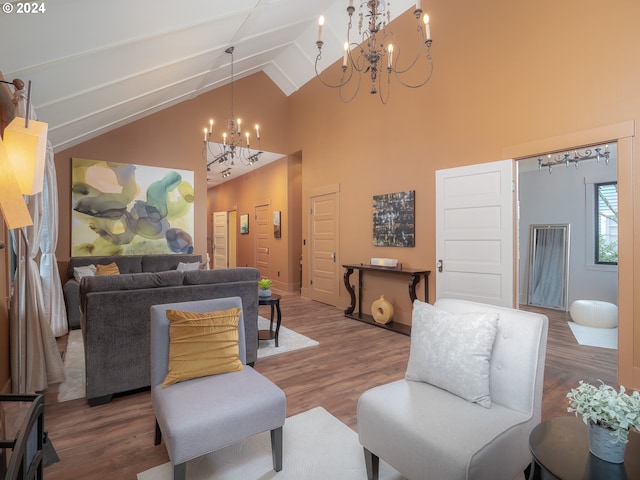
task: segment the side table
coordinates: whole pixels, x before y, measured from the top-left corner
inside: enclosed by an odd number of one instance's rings
[[[259,330],[258,335],[259,340],[264,340],[275,339],[275,347],[278,347],[278,337],[281,324],[281,315],[280,302],[281,296],[277,294],[273,294],[269,297],[259,297],[259,305],[266,305],[270,306],[271,310],[269,330]],[[274,316],[274,307],[277,312],[277,319],[275,331],[273,330]]]
[[[529,442],[533,460],[532,468],[529,479],[596,480],[636,479],[640,477],[640,434],[633,431],[629,433],[629,442],[626,449],[624,463],[616,464],[604,461],[590,453],[586,427],[582,419],[574,416],[564,416],[555,418],[542,422],[531,431]]]

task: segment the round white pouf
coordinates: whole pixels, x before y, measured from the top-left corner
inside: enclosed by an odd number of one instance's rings
[[[571,317],[575,323],[586,326],[601,328],[614,328],[618,326],[618,307],[611,303],[602,301],[588,300],[577,300],[572,303],[570,310]]]

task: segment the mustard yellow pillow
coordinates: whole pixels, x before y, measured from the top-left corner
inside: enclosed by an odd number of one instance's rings
[[[169,349],[168,373],[162,385],[164,387],[178,382],[205,376],[242,370],[243,365],[239,358],[238,335],[238,324],[240,316],[241,308],[232,309],[203,313],[174,310],[167,310],[166,315],[170,322],[169,331],[170,342]]]
[[[100,264],[96,266],[96,275],[116,275],[120,274],[119,268],[115,262],[105,265],[100,265]]]

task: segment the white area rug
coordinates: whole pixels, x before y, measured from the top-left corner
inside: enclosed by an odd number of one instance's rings
[[[275,348],[275,339],[267,340],[259,340],[259,345],[257,354],[258,359],[267,357],[273,355],[318,345],[318,342],[295,332],[281,325],[279,332],[279,346]],[[258,330],[269,330],[270,321],[264,317],[258,316]],[[275,330],[276,322],[275,317],[273,329]]]
[[[345,480],[356,479],[361,480],[367,478],[363,453],[356,433],[322,408],[318,407],[286,419],[283,432],[283,469],[277,473],[273,470],[269,431],[187,463],[187,480],[253,480],[260,479],[323,480],[334,479]],[[172,480],[172,465],[168,462],[136,475],[139,480]],[[380,461],[380,480],[398,480],[403,478],[400,474],[384,462]]]
[[[85,388],[85,373],[84,350],[81,329],[70,330],[67,346],[64,357],[64,370],[65,378],[64,382],[59,385],[58,392],[58,402],[62,402],[85,397],[86,393]]]
[[[58,386],[58,402],[62,402],[86,397],[85,382],[84,350],[81,329],[70,331],[64,359],[64,365],[65,381]],[[295,332],[281,325],[279,336],[279,347],[275,348],[275,340],[259,340],[258,359],[299,349],[318,345],[318,342]],[[269,329],[269,320],[259,316],[259,329]]]
[[[612,349],[618,349],[618,328],[600,328],[584,326],[569,320],[568,324],[572,331],[577,341],[580,345],[591,346]]]

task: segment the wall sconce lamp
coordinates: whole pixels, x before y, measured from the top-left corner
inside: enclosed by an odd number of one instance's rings
[[[43,191],[44,170],[46,159],[46,149],[48,124],[29,119],[30,111],[31,81],[29,81],[27,97],[27,110],[25,118],[15,117],[5,129],[3,138],[0,142],[0,209],[9,230],[32,225],[34,224],[25,203],[23,195],[31,195]],[[17,88],[24,83],[15,79],[13,82],[1,82],[12,84]]]
[[[0,140],[0,181],[0,209],[4,218],[8,229],[13,229],[33,225],[33,222],[25,202],[17,179],[14,172],[6,149],[4,143]]]
[[[25,195],[31,195],[41,192],[43,188],[44,170],[46,159],[46,151],[48,124],[30,119],[31,101],[31,80],[28,84],[26,113],[25,118],[15,117],[5,129],[3,139],[14,173],[19,183],[21,192]]]

